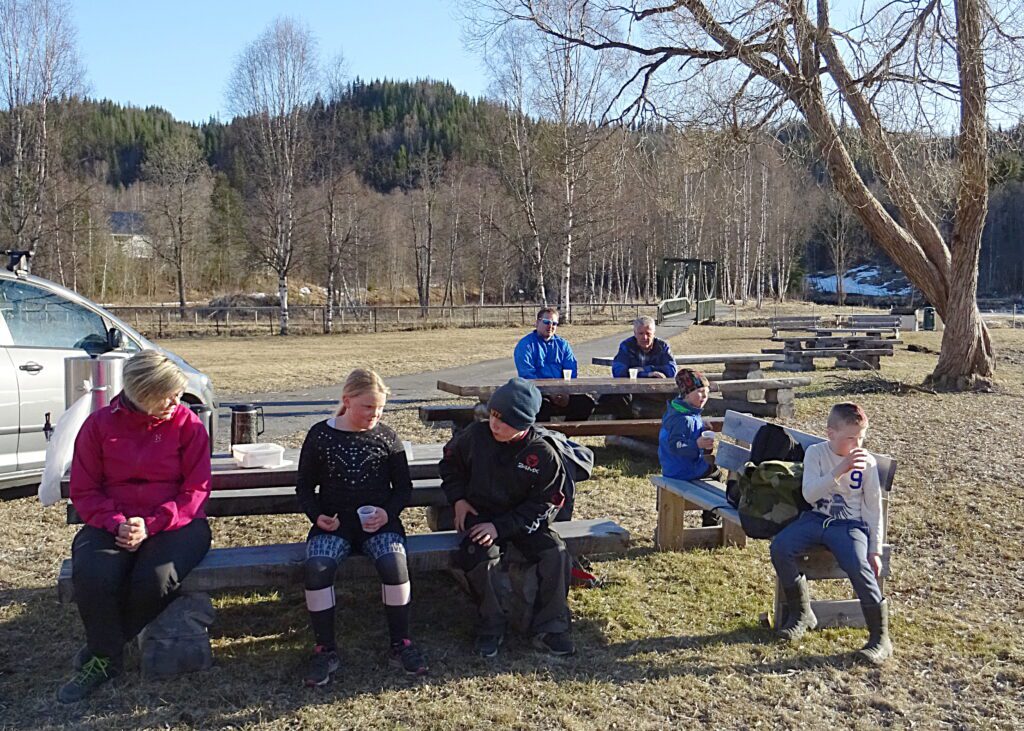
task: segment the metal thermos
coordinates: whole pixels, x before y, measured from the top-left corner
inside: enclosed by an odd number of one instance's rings
[[[207,405],[201,404],[190,404],[189,407],[191,411],[197,415],[202,422],[210,438],[210,451],[212,455],[214,451],[214,446],[212,428],[212,422],[214,415],[213,409]]]
[[[236,404],[231,406],[231,445],[255,443],[258,436],[264,432],[264,418],[263,407],[250,404]]]
[[[121,353],[108,353],[98,357],[80,356],[65,358],[65,409],[69,407],[82,396],[88,393],[91,399],[90,412],[96,411],[107,405],[123,389],[123,367],[129,355]]]

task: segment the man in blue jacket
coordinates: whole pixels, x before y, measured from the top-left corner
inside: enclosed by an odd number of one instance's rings
[[[677,370],[674,358],[669,345],[666,341],[655,337],[656,327],[654,320],[648,316],[642,316],[633,321],[633,336],[621,342],[612,364],[612,376],[616,378],[627,378],[631,369],[638,369],[637,378],[673,378]],[[600,399],[598,408],[603,413],[612,413],[621,418],[632,418],[631,404],[633,399],[632,394],[609,394]],[[655,399],[659,410],[663,403],[661,396]]]
[[[514,360],[519,377],[527,380],[546,379],[562,379],[564,370],[570,370],[573,378],[578,377],[578,363],[569,342],[554,333],[559,325],[559,314],[557,308],[545,307],[538,312],[535,330],[523,337],[517,344],[514,351]],[[549,421],[552,415],[562,415],[568,421],[582,421],[588,419],[595,407],[595,400],[587,394],[576,394],[571,396],[561,395],[545,395],[537,419],[542,422]]]

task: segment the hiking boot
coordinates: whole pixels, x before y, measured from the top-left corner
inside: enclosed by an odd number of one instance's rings
[[[539,633],[534,636],[532,640],[533,647],[557,656],[568,656],[575,653],[575,648],[572,642],[569,638],[569,632],[563,632],[559,633]]]
[[[424,675],[428,672],[428,666],[422,654],[409,639],[403,639],[402,641],[391,646],[389,656],[389,664],[395,668],[401,668],[406,674],[415,676]]]
[[[879,604],[861,604],[862,609],[869,632],[869,638],[866,644],[857,653],[858,657],[874,665],[881,665],[893,655],[893,648],[888,633],[888,603],[886,599]]]
[[[504,637],[503,634],[481,634],[476,638],[475,645],[475,649],[478,655],[484,658],[493,658],[497,656],[499,647],[503,642]]]
[[[324,686],[330,682],[334,673],[340,668],[340,660],[336,650],[317,645],[314,650],[314,654],[303,682],[308,687]]]
[[[59,689],[57,696],[60,703],[73,703],[81,701],[93,692],[96,688],[120,674],[120,668],[111,659],[92,654],[82,665],[75,675]]]
[[[782,588],[785,596],[788,615],[785,623],[776,629],[776,634],[781,638],[791,642],[797,641],[809,630],[814,629],[817,625],[817,620],[811,608],[806,578],[801,576],[793,586]]]

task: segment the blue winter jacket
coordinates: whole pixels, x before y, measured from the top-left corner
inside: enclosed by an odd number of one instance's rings
[[[664,477],[688,480],[702,477],[710,469],[710,463],[705,460],[703,451],[695,443],[705,429],[700,410],[694,408],[680,398],[676,398],[669,403],[663,418],[659,436],[658,455]]]
[[[522,338],[517,344],[514,351],[514,360],[519,377],[526,379],[563,379],[563,370],[571,370],[574,379],[578,374],[578,364],[571,347],[567,341],[557,335],[546,341],[542,340],[535,330]]]
[[[638,377],[650,377],[651,373],[655,371],[662,373],[668,378],[674,378],[677,368],[672,352],[668,343],[661,339],[655,338],[650,352],[646,353],[639,346],[635,336],[622,341],[612,364],[612,376],[618,378],[627,377],[629,368],[639,368]]]

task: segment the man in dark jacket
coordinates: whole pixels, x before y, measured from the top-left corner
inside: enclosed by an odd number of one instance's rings
[[[665,340],[655,337],[656,327],[654,320],[647,316],[642,316],[633,321],[633,336],[621,342],[612,364],[612,376],[616,378],[625,378],[630,376],[630,371],[636,369],[636,378],[673,378],[677,370],[674,356],[669,345]],[[620,418],[632,418],[632,396],[628,394],[612,394],[601,397],[598,410],[603,413],[611,413]],[[652,408],[660,410],[664,404],[660,396],[652,400],[657,404]]]
[[[534,647],[556,655],[571,655],[575,649],[569,637],[570,624],[567,598],[572,560],[560,536],[549,525],[566,499],[566,474],[556,450],[532,428],[541,404],[541,393],[527,380],[516,377],[495,391],[489,402],[489,422],[475,422],[455,436],[445,447],[440,469],[443,490],[454,509],[454,526],[463,536],[456,562],[465,572],[478,604],[479,622],[476,649],[481,656],[494,658],[503,639],[506,622],[494,581],[501,555],[509,544],[514,545],[527,560],[537,564],[539,584],[532,625]]]

